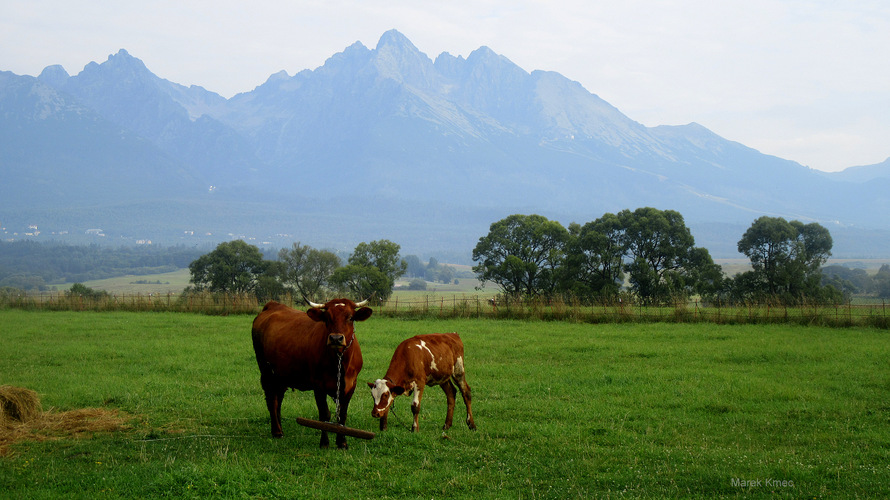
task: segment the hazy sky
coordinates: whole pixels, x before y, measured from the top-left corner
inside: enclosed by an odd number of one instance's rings
[[[91,61],[102,62],[122,48],[143,61],[154,74],[183,85],[200,85],[225,97],[251,90],[282,69],[291,74],[322,65],[326,59],[357,41],[373,49],[383,32],[396,28],[433,60],[441,51],[465,57],[484,44],[529,72],[536,69],[556,71],[581,84],[635,120],[649,126],[697,122],[728,139],[820,170],[835,171],[851,166],[878,163],[890,157],[890,3],[885,0],[623,0],[538,0],[422,1],[418,0],[144,1],[1,0],[0,5],[0,70],[36,77],[46,65],[60,64],[73,76]]]

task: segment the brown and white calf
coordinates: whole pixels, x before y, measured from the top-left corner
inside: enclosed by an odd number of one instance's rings
[[[418,420],[422,396],[425,386],[440,385],[447,396],[447,413],[444,429],[449,429],[452,425],[456,396],[456,387],[460,390],[467,410],[467,424],[470,429],[475,429],[471,408],[471,390],[466,380],[463,344],[458,334],[453,333],[419,335],[408,339],[399,344],[393,355],[385,377],[369,384],[374,401],[372,417],[380,419],[380,431],[387,429],[387,417],[395,396],[413,392],[414,396],[411,405],[413,416],[412,431],[417,431],[419,427]]]

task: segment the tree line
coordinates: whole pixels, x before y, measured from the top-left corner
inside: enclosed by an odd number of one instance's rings
[[[566,226],[539,215],[512,215],[492,224],[487,235],[480,237],[472,253],[473,275],[484,286],[494,285],[500,295],[510,299],[553,298],[592,301],[632,299],[651,304],[668,303],[696,296],[704,300],[730,303],[776,301],[787,303],[849,300],[852,294],[871,294],[890,299],[890,266],[885,265],[873,276],[862,270],[836,266],[822,267],[831,254],[832,240],[828,230],[816,223],[805,223],[766,216],[756,219],[737,243],[738,251],[750,259],[752,269],[729,278],[705,248],[695,246],[694,238],[679,212],[646,207],[605,214],[594,221]],[[0,242],[0,288],[42,290],[50,283],[81,281],[121,275],[159,272],[189,267],[191,278],[186,293],[208,292],[254,294],[263,300],[291,295],[319,302],[334,295],[385,300],[391,296],[396,280],[403,276],[445,283],[457,281],[458,272],[432,258],[425,264],[415,255],[399,256],[400,245],[386,239],[359,244],[348,257],[298,243],[280,250],[269,261],[260,249],[239,239],[220,244],[208,253],[191,248],[77,246],[29,242]]]
[[[165,247],[156,245],[115,247],[95,245],[72,245],[53,242],[26,241],[0,242],[0,288],[11,288],[29,291],[47,291],[53,284],[79,282],[132,274],[136,275],[169,272],[184,268],[206,251],[182,246]]]
[[[279,250],[276,260],[266,260],[258,248],[241,240],[220,243],[214,250],[189,264],[191,286],[185,290],[186,294],[204,292],[240,294],[253,294],[262,299],[278,298],[288,294],[316,302],[324,302],[333,295],[348,296],[357,299],[385,300],[390,297],[397,279],[407,271],[407,263],[399,257],[400,246],[386,239],[359,243],[345,264],[337,254],[328,250],[316,249],[298,242],[287,248]]]
[[[824,279],[821,268],[831,254],[832,240],[828,230],[817,223],[805,223],[766,216],[756,219],[738,242],[738,250],[750,259],[752,269],[732,277],[726,276],[705,248],[695,246],[694,239],[680,212],[647,207],[606,215],[585,224],[571,223],[568,228],[539,215],[513,215],[491,224],[489,233],[480,238],[472,253],[474,275],[483,287],[493,283],[503,297],[513,300],[564,298],[585,301],[620,300],[624,297],[650,304],[666,304],[696,296],[706,301],[731,303],[775,301],[790,304],[812,301],[841,301],[853,285],[837,275]],[[253,293],[266,298],[288,293],[316,301],[334,294],[385,300],[391,295],[395,280],[406,274],[447,282],[454,278],[453,270],[432,259],[425,265],[415,256],[399,257],[399,245],[387,240],[360,243],[344,265],[336,254],[297,243],[292,248],[279,250],[277,261],[264,261],[258,248],[237,240],[220,244],[217,249],[190,264],[192,291]],[[876,279],[890,273],[882,268]]]
[[[727,278],[705,248],[695,246],[694,239],[681,214],[675,211],[645,207],[602,216],[583,225],[573,223],[567,228],[540,215],[513,215],[492,224],[488,235],[481,238],[473,251],[474,269],[482,282],[494,282],[504,296],[514,298],[567,296],[582,300],[620,299],[623,293],[648,304],[668,303],[697,296],[707,301],[740,302],[778,300],[784,303],[798,303],[809,300],[830,301],[842,300],[843,295],[835,286],[822,284],[821,267],[831,254],[832,240],[828,231],[817,223],[806,224],[777,217],[761,217],[754,221],[738,242],[738,251],[750,258],[752,270]]]

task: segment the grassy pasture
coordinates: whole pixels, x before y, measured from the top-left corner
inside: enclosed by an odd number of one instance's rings
[[[383,375],[396,343],[416,333],[459,331],[464,339],[477,431],[465,428],[463,404],[458,400],[454,427],[443,436],[444,396],[436,387],[425,392],[419,432],[411,435],[409,398],[398,397],[389,430],[369,442],[350,438],[350,451],[318,450],[318,432],[296,425],[294,417],[317,417],[310,393],[288,392],[283,407],[285,438],[272,439],[249,338],[251,316],[209,316],[178,313],[86,312],[35,312],[0,309],[0,383],[37,390],[45,408],[60,411],[88,407],[114,408],[132,415],[130,431],[13,444],[0,459],[0,482],[8,498],[198,498],[389,498],[790,497],[888,497],[890,493],[890,344],[886,330],[789,326],[637,323],[599,325],[515,320],[405,320],[375,317],[357,327],[365,362],[361,378],[367,382]],[[349,426],[376,431],[368,390],[361,386],[350,408]]]

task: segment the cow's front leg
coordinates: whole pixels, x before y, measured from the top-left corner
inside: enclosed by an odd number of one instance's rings
[[[351,391],[350,393],[341,395],[339,405],[339,413],[337,416],[337,421],[341,426],[345,426],[347,418],[348,408],[351,399],[352,393]],[[345,434],[337,434],[336,441],[337,447],[340,449],[348,449],[348,446]]]
[[[425,385],[418,385],[414,391],[414,395],[411,406],[412,411],[413,415],[413,421],[412,432],[415,432],[419,430],[419,417],[420,407],[422,396],[424,389]]]
[[[324,390],[316,390],[314,393],[319,415],[319,420],[323,422],[330,422],[331,413],[328,406],[327,396]],[[320,448],[329,448],[329,440],[327,431],[321,430]]]
[[[387,425],[388,415],[390,410],[389,408],[380,416],[379,429],[380,431],[384,431],[387,430]]]

